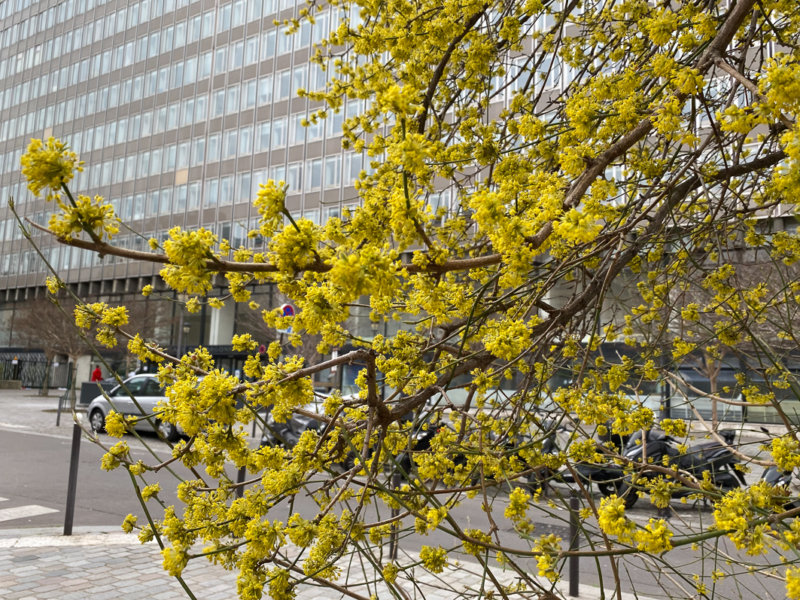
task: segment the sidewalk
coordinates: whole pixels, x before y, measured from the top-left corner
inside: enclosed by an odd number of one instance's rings
[[[133,535],[85,528],[76,535],[65,537],[54,530],[0,530],[0,597],[4,600],[184,600],[188,597],[177,581],[162,570],[159,550],[155,541],[141,546]],[[435,575],[418,566],[413,571],[413,580],[399,576],[397,582],[411,598],[430,600],[448,600],[493,597],[500,597],[490,580],[484,579],[477,564],[461,563]],[[236,575],[202,559],[190,562],[182,576],[197,600],[236,600]],[[343,574],[338,583],[360,597],[384,599],[393,597],[384,584],[377,582],[373,569],[367,569],[366,576],[357,557],[340,560]],[[337,600],[353,597],[332,590],[304,584],[297,588],[297,600]],[[602,598],[601,589],[580,585],[578,599],[593,600]],[[517,583],[513,571],[494,570],[493,574],[503,586]],[[539,600],[540,592],[529,591],[515,594],[514,598]],[[565,581],[555,588],[560,597],[567,598],[567,585]],[[640,595],[623,594],[623,600],[648,600]],[[407,554],[400,559],[406,564],[419,557]],[[349,561],[358,565],[354,568],[347,569]],[[613,594],[607,590],[605,597],[610,598]]]

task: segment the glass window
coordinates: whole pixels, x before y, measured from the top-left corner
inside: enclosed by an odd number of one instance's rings
[[[212,118],[220,116],[224,114],[225,102],[225,89],[220,89],[212,92],[211,113]]]
[[[187,191],[188,187],[186,184],[177,186],[175,193],[175,212],[181,212],[185,211],[186,207],[187,197]]]
[[[159,45],[160,33],[161,32],[157,31],[149,35],[148,50],[148,57],[153,58],[159,54]]]
[[[270,144],[270,138],[271,122],[265,122],[257,125],[256,129],[255,152],[261,152],[269,150]]]
[[[183,169],[188,168],[189,164],[189,153],[191,144],[187,141],[178,144],[177,146],[176,169]]]
[[[160,191],[160,214],[169,214],[172,210],[172,188],[165,188]]]
[[[210,50],[203,53],[200,57],[198,72],[198,80],[204,79],[210,76],[212,71],[212,51]]]
[[[292,76],[292,85],[291,94],[295,94],[301,89],[305,90],[306,86],[306,77],[307,69],[306,65],[302,65],[294,68]]]
[[[230,56],[231,62],[230,68],[233,69],[241,68],[243,66],[244,58],[244,41],[238,41],[232,45],[231,50]]]
[[[217,34],[230,28],[231,24],[231,5],[229,4],[218,8],[217,29]]]
[[[183,61],[178,61],[173,63],[170,77],[170,87],[175,88],[179,87],[183,84],[185,76],[184,75],[184,68],[185,66]]]
[[[167,130],[175,129],[178,125],[179,103],[175,102],[177,103],[170,104],[167,111],[167,121],[166,126]]]
[[[209,162],[219,161],[221,148],[220,147],[220,133],[216,133],[208,136],[207,151],[207,155],[206,157]]]
[[[195,122],[200,122],[206,120],[207,110],[207,96],[198,96],[195,100]]]
[[[306,191],[313,190],[317,190],[321,187],[322,177],[322,159],[314,159],[307,162],[307,175],[304,183]]]
[[[291,52],[293,46],[294,36],[281,31],[277,38],[277,55],[285,54]]]
[[[251,175],[248,171],[237,175],[236,192],[236,202],[245,202],[249,201],[251,185]]]
[[[232,204],[234,197],[234,191],[233,187],[234,183],[233,176],[227,176],[220,178],[219,191],[219,204]]]
[[[194,106],[195,102],[193,98],[189,98],[183,101],[182,106],[181,112],[180,121],[181,126],[186,126],[192,124],[194,121]]]
[[[267,75],[258,79],[258,105],[263,106],[271,103],[272,99],[273,82],[272,75]]]
[[[278,101],[288,99],[291,93],[291,79],[292,71],[287,69],[278,73],[276,76],[276,81],[275,100]]]
[[[202,37],[205,38],[213,35],[214,29],[215,14],[215,10],[211,9],[203,13],[202,18]]]
[[[241,110],[244,110],[252,108],[256,105],[257,87],[257,81],[253,79],[244,83],[242,87]]]
[[[235,157],[237,152],[238,131],[234,129],[225,132],[224,136],[223,153],[223,158],[226,159]]]
[[[302,123],[305,119],[305,115],[301,113],[290,116],[291,118],[290,145],[303,144],[305,141],[305,128]]]
[[[190,210],[199,208],[200,196],[200,182],[193,182],[188,185],[188,207]]]
[[[158,79],[157,92],[160,93],[166,92],[168,89],[170,68],[168,66],[161,68],[158,72]]]
[[[200,165],[205,161],[205,157],[206,141],[204,137],[198,137],[193,140],[192,147],[192,165]]]
[[[227,114],[235,114],[239,109],[239,97],[240,87],[237,83],[237,85],[228,86],[227,90],[225,112]]]
[[[214,60],[214,73],[217,74],[224,73],[227,69],[227,52],[228,50],[227,45],[219,48],[215,51]]]
[[[286,145],[286,138],[287,118],[284,117],[273,120],[272,124],[271,139],[271,147],[274,148],[282,147]]]
[[[287,168],[286,173],[286,182],[289,192],[297,193],[302,190],[302,163],[297,162],[295,163],[290,163]]]
[[[165,148],[165,155],[164,168],[163,170],[167,172],[175,170],[176,158],[176,144],[171,144]]]
[[[325,160],[325,178],[324,183],[326,188],[333,187],[337,187],[340,185],[341,163],[341,158],[340,154],[335,156],[327,157]]]
[[[251,36],[246,40],[244,50],[244,64],[248,65],[256,63],[259,59],[258,54],[258,36]]]
[[[244,0],[235,0],[232,5],[232,27],[236,27],[241,26],[244,22],[245,15],[244,4]]]
[[[276,29],[271,29],[261,33],[261,61],[273,57],[275,53],[276,39]]]
[[[203,203],[205,207],[208,207],[217,205],[219,201],[219,180],[215,178],[207,179],[205,183]]]
[[[253,130],[252,126],[245,126],[240,128],[239,133],[239,148],[238,152],[240,156],[248,156],[252,153],[253,147]]]

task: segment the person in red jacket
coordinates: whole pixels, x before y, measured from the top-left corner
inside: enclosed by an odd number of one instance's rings
[[[102,372],[99,366],[96,366],[91,376],[91,381],[94,382],[102,381],[103,377]]]

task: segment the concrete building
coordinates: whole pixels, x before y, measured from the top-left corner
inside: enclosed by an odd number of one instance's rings
[[[326,74],[308,59],[313,45],[339,24],[340,13],[330,9],[289,37],[274,23],[297,16],[296,0],[239,0],[231,1],[146,0],[130,2],[94,0],[13,0],[0,4],[0,197],[0,349],[20,345],[14,330],[14,313],[26,300],[44,295],[45,262],[22,235],[6,202],[12,197],[21,216],[44,226],[53,208],[27,191],[19,171],[19,159],[31,138],[53,136],[66,140],[87,166],[70,186],[75,192],[109,198],[128,229],[121,231],[117,242],[127,248],[146,248],[148,237],[163,240],[172,226],[204,227],[231,241],[233,248],[243,244],[258,248],[264,241],[245,237],[257,217],[250,203],[261,181],[285,180],[289,187],[288,208],[294,213],[316,221],[336,215],[358,200],[352,184],[365,165],[363,154],[342,151],[338,133],[345,118],[361,111],[360,102],[351,102],[328,120],[305,126],[315,106],[295,91],[324,87]],[[157,282],[157,267],[98,255],[57,244],[47,235],[34,231],[34,239],[46,259],[82,297],[98,297],[131,302],[144,284]],[[232,302],[221,311],[205,311],[200,315],[183,315],[168,302],[158,318],[160,342],[174,346],[227,344],[239,321]],[[264,306],[281,303],[264,288]]]

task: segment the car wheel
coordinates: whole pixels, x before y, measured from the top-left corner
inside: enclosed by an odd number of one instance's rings
[[[173,442],[177,441],[180,437],[176,426],[168,422],[163,421],[159,421],[157,427],[159,435],[169,442]]]
[[[92,430],[96,433],[103,433],[105,430],[105,417],[100,409],[96,409],[91,412],[89,419]]]

